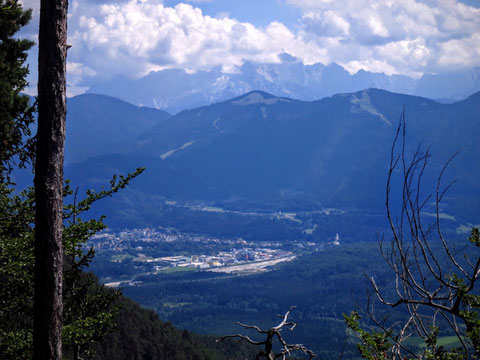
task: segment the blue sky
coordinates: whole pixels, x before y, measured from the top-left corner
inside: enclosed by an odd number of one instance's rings
[[[220,66],[225,73],[234,72],[245,60],[259,62],[282,62],[280,54],[287,52],[306,64],[336,62],[352,73],[362,69],[390,74],[400,74],[418,77],[425,73],[442,73],[469,69],[480,66],[480,16],[479,1],[472,0],[310,0],[70,0],[69,43],[73,47],[69,50],[68,67],[70,95],[84,92],[92,81],[120,75],[135,78],[166,68],[180,68],[189,71],[207,70]],[[35,21],[21,35],[36,39],[36,26]],[[23,0],[25,6],[32,7],[37,19],[39,0]],[[33,71],[36,56],[33,50],[31,60]],[[32,70],[32,82],[36,75]]]
[[[231,17],[243,22],[249,22],[256,26],[265,27],[273,21],[278,21],[290,28],[294,28],[302,14],[301,10],[287,4],[283,1],[279,0],[215,0],[211,1],[190,1],[190,3],[202,9],[204,14],[214,17],[221,16],[227,14]],[[168,0],[163,3],[169,6],[173,6],[186,1],[172,0]]]

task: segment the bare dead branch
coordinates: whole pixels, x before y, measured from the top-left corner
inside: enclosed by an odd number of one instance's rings
[[[258,327],[253,325],[248,325],[238,322],[234,323],[246,329],[253,329],[260,333],[268,333],[268,330],[262,330]]]
[[[255,341],[251,339],[247,336],[239,334],[235,334],[231,335],[226,335],[215,341],[217,342],[222,341],[229,338],[238,338],[242,340],[244,340],[251,344],[258,346],[259,345],[264,345],[265,343],[266,342],[261,342]]]
[[[217,340],[217,342],[230,338],[237,338],[256,346],[263,346],[265,347],[256,354],[256,359],[265,358],[268,360],[272,360],[281,358],[284,359],[292,353],[298,351],[309,356],[309,360],[316,357],[313,351],[310,350],[301,344],[288,344],[283,338],[280,331],[285,327],[289,326],[289,330],[293,330],[297,324],[288,320],[292,310],[296,308],[296,306],[292,306],[284,315],[277,315],[283,320],[276,326],[272,327],[267,330],[254,325],[248,325],[238,322],[235,323],[245,329],[252,329],[261,334],[266,334],[267,336],[264,341],[255,341],[247,336],[240,334],[228,335],[224,336]],[[281,351],[275,355],[273,348],[275,338],[281,343]]]
[[[436,193],[434,197],[430,194],[423,195],[423,181],[431,158],[430,147],[424,148],[423,144],[418,145],[411,154],[407,154],[405,114],[405,109],[401,115],[390,152],[390,159],[386,187],[386,213],[392,236],[388,246],[383,235],[377,237],[381,256],[395,275],[395,297],[392,301],[386,298],[372,276],[366,276],[376,298],[379,302],[390,307],[405,306],[410,316],[408,320],[397,331],[392,352],[398,359],[402,353],[408,351],[400,344],[414,332],[435,348],[436,333],[432,333],[439,315],[448,323],[458,338],[468,356],[468,350],[464,338],[464,328],[458,326],[458,320],[463,322],[468,326],[468,320],[465,314],[465,309],[471,308],[461,295],[473,290],[480,273],[480,256],[473,259],[463,253],[467,267],[457,259],[458,253],[450,248],[442,233],[440,203],[457,180],[451,180],[445,187],[443,179],[449,166],[463,149],[453,154],[442,167],[436,182]],[[400,207],[396,220],[391,207],[393,177],[398,177],[401,182],[400,195]],[[435,221],[425,221],[425,209],[431,201],[435,209]],[[392,330],[376,319],[373,312],[369,311],[368,316],[375,324],[386,332]],[[439,239],[442,253],[438,253],[429,243],[435,237]],[[452,277],[451,268],[459,270],[462,280]]]
[[[292,310],[296,308],[296,306],[291,306],[289,310],[283,316],[281,315],[276,315],[279,317],[283,319],[281,323],[275,327],[272,328],[279,331],[283,326],[287,325],[291,325],[296,326],[296,324],[292,323],[287,323],[288,316],[289,316]]]

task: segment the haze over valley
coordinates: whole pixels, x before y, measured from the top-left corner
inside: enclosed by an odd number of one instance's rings
[[[480,240],[475,230],[480,224],[480,5],[470,0],[350,1],[268,0],[72,0],[68,16],[67,107],[64,170],[64,248],[75,253],[65,261],[67,269],[85,254],[86,282],[111,295],[116,290],[151,311],[138,310],[130,300],[118,300],[125,308],[116,331],[91,359],[116,358],[117,348],[130,359],[244,359],[257,353],[253,339],[239,336],[251,344],[215,341],[225,335],[272,327],[281,313],[295,331],[283,331],[286,340],[314,351],[320,359],[360,359],[357,343],[369,341],[362,329],[379,332],[374,341],[379,360],[391,353],[390,345],[408,332],[397,324],[416,324],[401,351],[420,358],[437,357],[467,342],[462,351],[479,345],[466,339],[476,333],[450,319],[466,309],[478,315],[474,283],[478,278]],[[20,169],[16,165],[4,199],[18,201],[12,211],[17,215],[34,209],[33,200],[20,191],[33,185],[32,168]],[[38,48],[29,49],[29,86],[21,89],[35,102]],[[36,40],[39,11],[37,0],[21,0],[22,5],[33,7],[33,20],[20,31],[18,36]],[[452,311],[443,317],[436,313],[448,305]],[[426,314],[417,313],[419,305],[428,307]],[[14,194],[30,199],[24,205]],[[277,342],[273,349],[278,352],[285,344]],[[191,355],[179,355],[185,347]]]
[[[93,207],[89,216],[106,214],[110,229],[91,240],[97,255],[91,268],[108,286],[121,286],[125,294],[156,311],[164,319],[197,332],[215,334],[235,331],[233,323],[239,318],[246,322],[270,322],[269,314],[260,315],[259,309],[267,307],[272,314],[291,303],[299,305],[298,318],[304,331],[292,339],[305,343],[327,358],[333,357],[342,345],[344,328],[340,313],[349,311],[358,297],[351,297],[351,291],[365,289],[361,276],[352,278],[351,272],[376,271],[383,280],[388,274],[381,269],[381,259],[374,256],[378,232],[388,234],[385,212],[385,190],[391,146],[401,115],[405,110],[407,133],[407,153],[412,153],[421,143],[433,153],[423,180],[424,194],[436,192],[436,180],[445,163],[458,149],[462,149],[443,175],[444,184],[457,180],[442,202],[440,217],[444,233],[451,239],[464,239],[480,217],[479,185],[480,92],[448,105],[425,98],[366,88],[359,92],[337,94],[317,101],[303,101],[286,97],[277,97],[262,91],[252,91],[234,98],[171,115],[161,110],[136,106],[106,95],[84,94],[69,99],[66,153],[66,177],[82,191],[106,185],[113,174],[125,174],[143,165],[147,169],[125,189],[111,198],[103,199]],[[289,290],[272,299],[274,288],[284,283],[298,282],[297,294]],[[428,202],[421,213],[425,221],[435,221],[434,202]],[[401,197],[401,188],[393,187],[392,198]],[[333,341],[320,327],[327,328],[337,336]],[[340,293],[343,298],[334,308],[333,303]],[[324,299],[321,306],[309,302]],[[212,313],[223,314],[211,320]],[[355,349],[347,347],[352,355]]]

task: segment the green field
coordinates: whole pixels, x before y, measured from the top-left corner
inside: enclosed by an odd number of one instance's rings
[[[165,268],[157,271],[156,273],[159,274],[171,274],[175,273],[192,272],[197,270],[196,268],[186,267],[168,267],[170,268]]]
[[[456,347],[460,347],[461,345],[460,341],[459,341],[457,336],[445,336],[441,337],[438,337],[437,342],[437,346],[442,346],[447,348]],[[418,337],[412,337],[407,340],[405,344],[410,345],[417,346],[421,348],[426,348],[426,345],[422,338]]]
[[[135,257],[129,254],[117,254],[112,256],[111,259],[112,262],[121,262],[129,258],[134,259]]]

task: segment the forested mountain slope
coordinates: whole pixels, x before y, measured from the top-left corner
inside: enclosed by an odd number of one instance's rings
[[[255,349],[245,344],[231,341],[217,342],[215,337],[201,336],[188,331],[175,328],[170,322],[162,322],[154,311],[145,309],[127,298],[121,297],[118,302],[121,308],[115,320],[117,326],[116,330],[96,346],[96,353],[93,359],[104,360],[108,359],[123,360],[231,360],[242,360],[246,358],[255,358]]]
[[[401,113],[405,110],[407,122],[407,151],[412,152],[422,143],[425,148],[431,145],[431,158],[427,181],[433,181],[449,157],[457,151],[463,149],[445,175],[445,181],[457,178],[458,182],[450,195],[459,201],[449,202],[460,211],[468,199],[479,198],[480,144],[480,105],[478,92],[462,102],[442,104],[424,98],[398,94],[376,89],[369,89],[360,92],[337,95],[317,101],[308,102],[276,97],[266,93],[255,91],[227,101],[182,112],[150,128],[136,138],[110,146],[107,154],[67,167],[66,174],[80,184],[94,184],[113,172],[124,173],[135,165],[148,167],[146,171],[131,187],[131,191],[142,197],[179,200],[225,201],[232,198],[241,201],[277,199],[289,199],[293,202],[300,198],[309,198],[324,207],[348,208],[383,209],[385,180],[392,142]],[[470,221],[479,214],[478,206],[473,209],[463,210],[462,217],[472,215]],[[128,207],[136,207],[133,201]],[[152,214],[143,213],[145,218]],[[102,169],[95,165],[101,163]]]
[[[144,107],[139,107],[109,96],[93,94],[85,94],[68,99],[67,128],[65,158],[66,164],[82,161],[92,156],[104,154],[110,151],[110,147],[115,143],[122,141],[128,141],[143,132],[172,116],[165,111]]]

